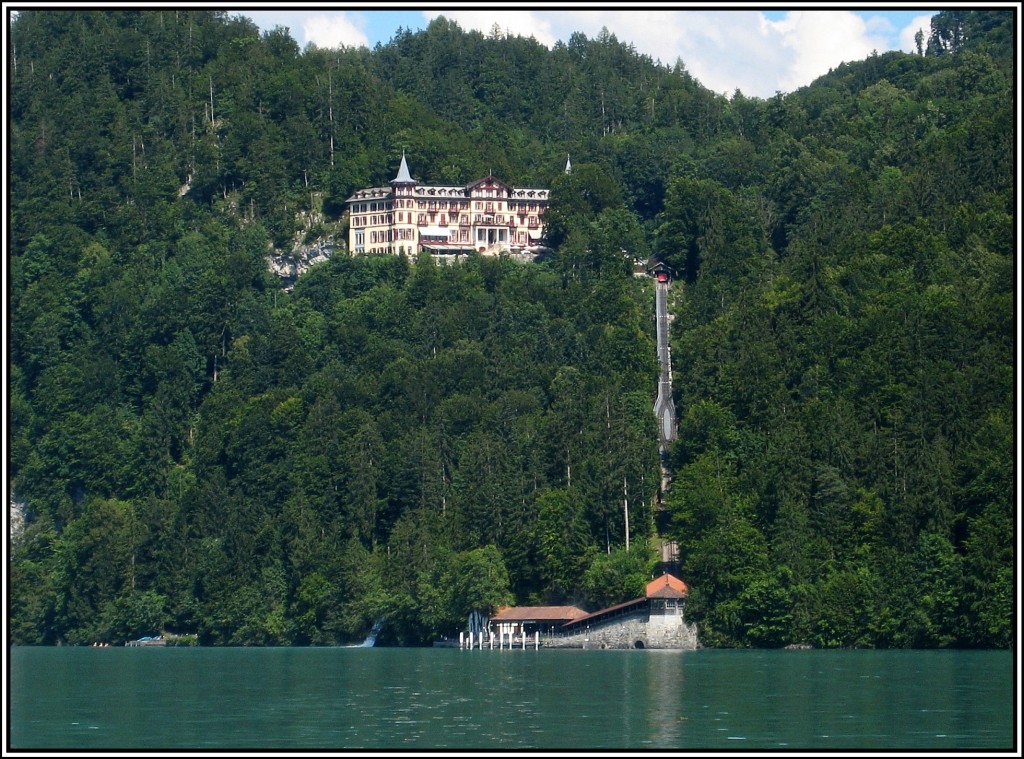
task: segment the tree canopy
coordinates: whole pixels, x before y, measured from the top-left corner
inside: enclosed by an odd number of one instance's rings
[[[12,508],[8,602],[14,644],[113,642],[161,630],[195,633],[205,645],[320,645],[360,639],[375,620],[388,619],[379,640],[414,645],[457,630],[469,609],[516,603],[576,603],[594,608],[636,595],[654,568],[656,537],[676,540],[690,596],[687,612],[709,644],[739,646],[1005,646],[1013,642],[1015,223],[1012,11],[945,11],[936,15],[919,54],[888,53],[841,65],[804,89],[767,99],[712,94],[684,71],[646,58],[606,30],[546,48],[531,38],[463,31],[444,17],[375,48],[300,49],[283,28],[262,33],[248,18],[208,10],[23,10],[9,24],[8,458]],[[531,265],[482,256],[444,267],[428,256],[352,257],[342,250],[286,288],[267,268],[267,254],[345,226],[344,201],[355,189],[387,182],[404,148],[424,181],[465,183],[491,172],[512,184],[551,187],[550,261]],[[656,510],[661,471],[653,406],[657,388],[652,286],[632,269],[652,255],[674,268],[672,349],[679,435],[665,461],[672,482],[663,514]],[[623,494],[628,492],[631,550],[626,553]]]

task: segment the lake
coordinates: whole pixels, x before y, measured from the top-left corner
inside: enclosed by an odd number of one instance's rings
[[[11,749],[230,749],[235,751],[286,749],[496,750],[549,749],[713,749],[739,751],[766,749],[1014,749],[1014,661],[1011,651],[830,651],[482,650],[391,648],[56,648],[14,647],[9,650],[9,740]]]

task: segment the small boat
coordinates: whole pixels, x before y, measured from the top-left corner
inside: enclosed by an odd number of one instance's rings
[[[126,641],[125,646],[130,647],[166,646],[167,641],[161,636],[144,636],[144,637],[131,641]]]

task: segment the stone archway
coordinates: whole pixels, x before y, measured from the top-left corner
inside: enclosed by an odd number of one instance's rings
[[[635,649],[644,649],[645,645],[643,640],[638,639],[634,642],[633,647]]]

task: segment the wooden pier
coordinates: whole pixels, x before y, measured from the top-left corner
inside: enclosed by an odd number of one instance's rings
[[[460,633],[458,643],[459,649],[471,650],[475,648],[481,650],[502,650],[506,649],[513,650],[517,649],[524,650],[528,648],[538,650],[541,645],[540,635],[536,631],[533,636],[523,635],[516,637],[511,634],[500,633],[496,636],[492,633],[485,634],[482,630],[479,634],[467,633]]]

